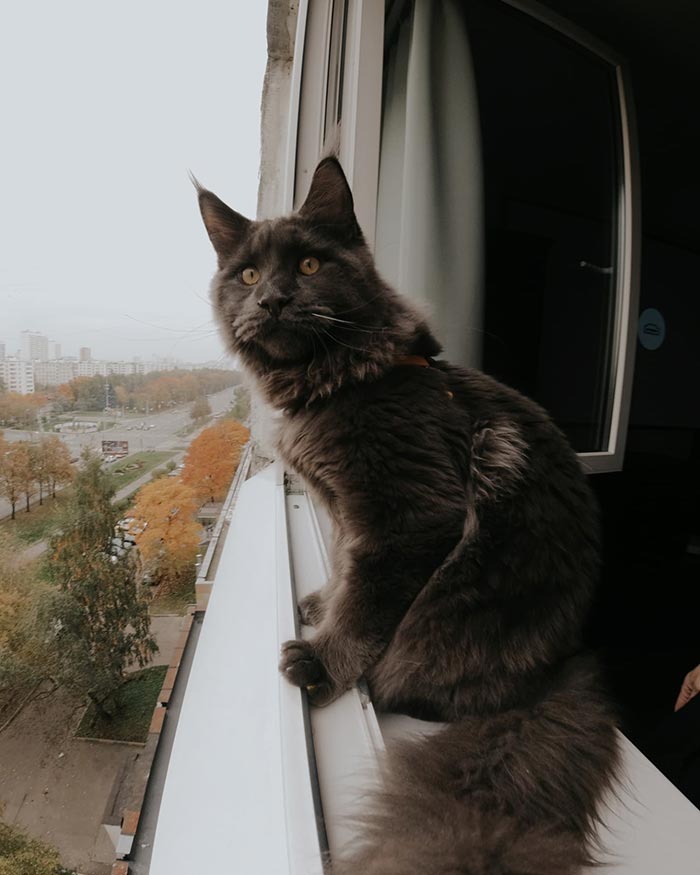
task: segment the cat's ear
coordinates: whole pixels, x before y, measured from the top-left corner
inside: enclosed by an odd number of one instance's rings
[[[192,177],[193,182],[197,190],[200,210],[207,232],[218,257],[219,264],[221,268],[233,251],[238,245],[247,232],[251,224],[250,220],[230,208],[214,194],[201,186],[196,179]]]
[[[300,215],[316,224],[328,227],[348,237],[362,237],[354,212],[353,197],[340,163],[335,157],[329,157],[322,160],[316,168],[306,200],[299,210]]]

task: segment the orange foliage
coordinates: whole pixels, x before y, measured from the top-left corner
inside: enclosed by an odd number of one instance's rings
[[[41,407],[47,403],[46,396],[38,394],[29,394],[25,395],[12,392],[0,393],[0,423],[21,427],[30,428],[36,426],[36,416]]]
[[[190,486],[201,500],[215,501],[224,497],[239,463],[242,448],[249,438],[249,431],[240,423],[231,419],[224,419],[218,423],[204,430],[191,444],[185,459],[185,465],[182,476],[183,482]]]
[[[140,488],[129,515],[148,524],[134,528],[141,531],[136,535],[136,543],[145,567],[151,577],[159,583],[174,586],[185,576],[194,574],[194,562],[203,529],[194,518],[198,505],[195,493],[178,478],[160,478]]]

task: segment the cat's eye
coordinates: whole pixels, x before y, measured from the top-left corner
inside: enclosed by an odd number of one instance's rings
[[[313,256],[306,256],[300,260],[298,267],[300,272],[305,275],[310,276],[316,273],[320,267],[320,263],[319,259]]]
[[[260,280],[260,274],[258,269],[252,266],[248,266],[241,271],[241,278],[244,284],[249,285],[254,285]]]

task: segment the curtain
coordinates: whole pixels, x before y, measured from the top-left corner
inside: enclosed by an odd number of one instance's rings
[[[467,32],[456,0],[415,0],[412,13],[399,24],[386,57],[375,256],[382,274],[401,291],[424,305],[448,358],[463,365],[480,367],[483,312],[483,209],[480,128],[475,81]]]

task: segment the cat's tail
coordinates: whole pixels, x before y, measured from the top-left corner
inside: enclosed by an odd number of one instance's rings
[[[573,875],[594,864],[597,850],[594,834],[602,794],[613,785],[618,759],[617,737],[606,700],[599,689],[594,670],[579,665],[568,669],[553,689],[534,705],[493,715],[468,718],[442,728],[434,734],[404,740],[388,749],[380,790],[371,800],[362,825],[364,841],[344,859],[333,860],[332,875],[500,875]]]

